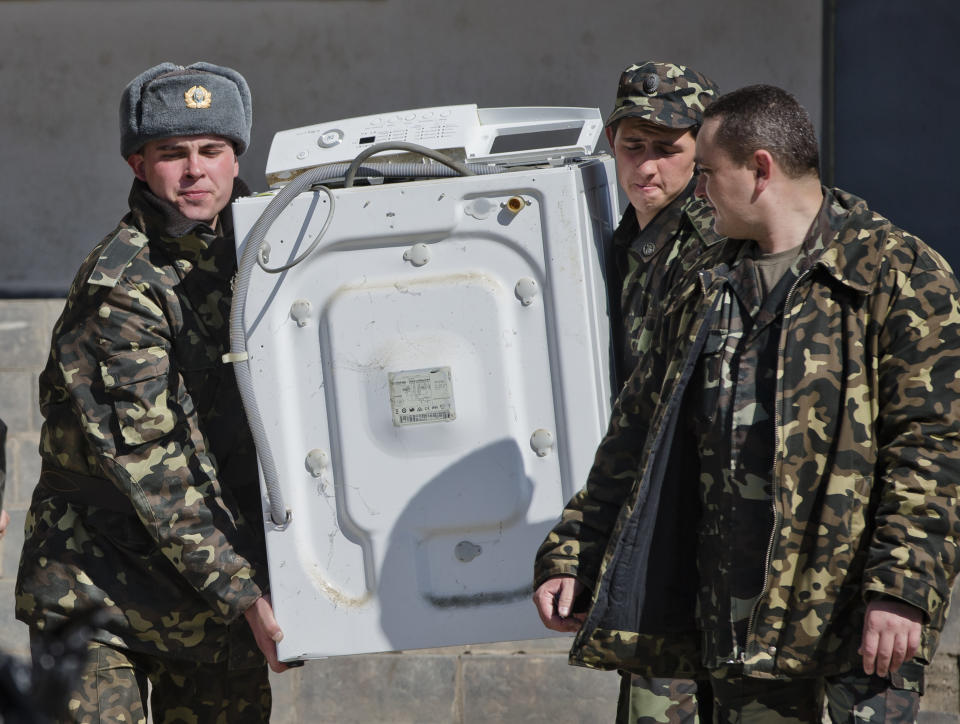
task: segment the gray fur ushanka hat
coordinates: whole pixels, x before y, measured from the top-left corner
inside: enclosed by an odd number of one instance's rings
[[[229,68],[204,62],[197,62],[185,67],[168,62],[153,67],[134,78],[123,91],[119,112],[121,139],[121,154],[125,158],[141,149],[146,142],[161,138],[196,135],[217,135],[233,140],[238,157],[245,151],[249,143],[252,120],[252,105],[249,87],[242,75]]]

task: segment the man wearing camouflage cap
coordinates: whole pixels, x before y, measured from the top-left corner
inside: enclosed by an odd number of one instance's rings
[[[943,258],[921,240],[892,224],[855,196],[820,183],[818,141],[809,115],[790,93],[760,84],[728,93],[708,106],[696,143],[700,194],[714,207],[715,227],[730,238],[707,249],[671,288],[638,368],[622,389],[581,498],[573,500],[541,549],[539,574],[597,569],[591,604],[571,649],[571,661],[598,668],[626,667],[651,675],[707,674],[712,681],[715,720],[722,722],[915,722],[927,663],[932,662],[946,619],[960,555],[960,394],[960,284]]]
[[[695,197],[695,140],[704,109],[717,94],[717,85],[703,74],[682,65],[649,61],[629,66],[620,76],[615,105],[606,122],[606,135],[616,161],[619,184],[630,202],[613,237],[614,266],[609,276],[610,308],[618,376],[621,386],[632,373],[649,338],[652,319],[643,324],[649,310],[656,308],[674,273],[720,239],[713,231],[710,206]],[[651,679],[623,672],[617,722],[670,722],[693,721],[697,718],[696,683],[683,679]],[[579,628],[578,616],[569,617],[570,603],[583,585],[591,589],[594,583],[585,572],[578,572],[575,578],[552,570],[550,579],[538,578],[535,602],[546,627],[571,632]],[[709,684],[701,681],[700,717],[709,720]]]
[[[720,239],[713,231],[709,206],[695,197],[694,156],[695,140],[704,109],[718,93],[716,83],[700,73],[682,65],[649,61],[626,68],[620,77],[615,105],[606,122],[606,135],[616,161],[618,181],[629,202],[613,238],[616,284],[610,284],[611,308],[621,319],[613,325],[620,384],[633,372],[644,340],[641,323],[648,309],[659,299],[682,252],[694,254]]]
[[[165,62],[138,75],[123,91],[120,108],[121,153],[135,174],[127,214],[83,262],[53,333],[49,361],[40,378],[42,472],[30,506],[16,590],[16,616],[29,625],[34,650],[62,624],[102,608],[106,622],[94,636],[80,687],[70,695],[68,719],[78,721],[146,721],[148,681],[153,720],[255,722],[268,721],[271,703],[267,665],[280,672],[275,643],[282,635],[269,605],[263,528],[255,451],[231,367],[220,360],[228,348],[231,283],[236,261],[229,203],[248,190],[238,178],[238,158],[248,147],[252,119],[251,96],[245,80],[237,71],[203,62],[184,67]]]

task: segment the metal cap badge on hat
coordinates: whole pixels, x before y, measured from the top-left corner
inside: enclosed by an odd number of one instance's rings
[[[606,122],[607,126],[625,117],[640,117],[657,124],[673,128],[688,128],[702,123],[702,114],[705,107],[718,96],[718,86],[704,75],[685,66],[651,61],[627,67],[621,75],[614,108]]]

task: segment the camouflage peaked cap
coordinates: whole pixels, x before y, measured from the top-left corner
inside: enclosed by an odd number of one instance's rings
[[[614,109],[606,121],[606,127],[625,117],[639,117],[670,128],[687,128],[702,124],[703,109],[718,96],[718,86],[707,77],[683,65],[648,61],[627,67],[621,75]]]

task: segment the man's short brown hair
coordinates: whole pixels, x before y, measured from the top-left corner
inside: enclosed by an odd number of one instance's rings
[[[718,119],[719,123],[714,137],[717,143],[737,164],[745,165],[755,151],[762,149],[767,150],[788,175],[794,178],[807,175],[819,175],[819,150],[816,135],[808,113],[793,95],[782,89],[771,85],[753,85],[736,90],[721,96],[704,110],[704,120]]]

